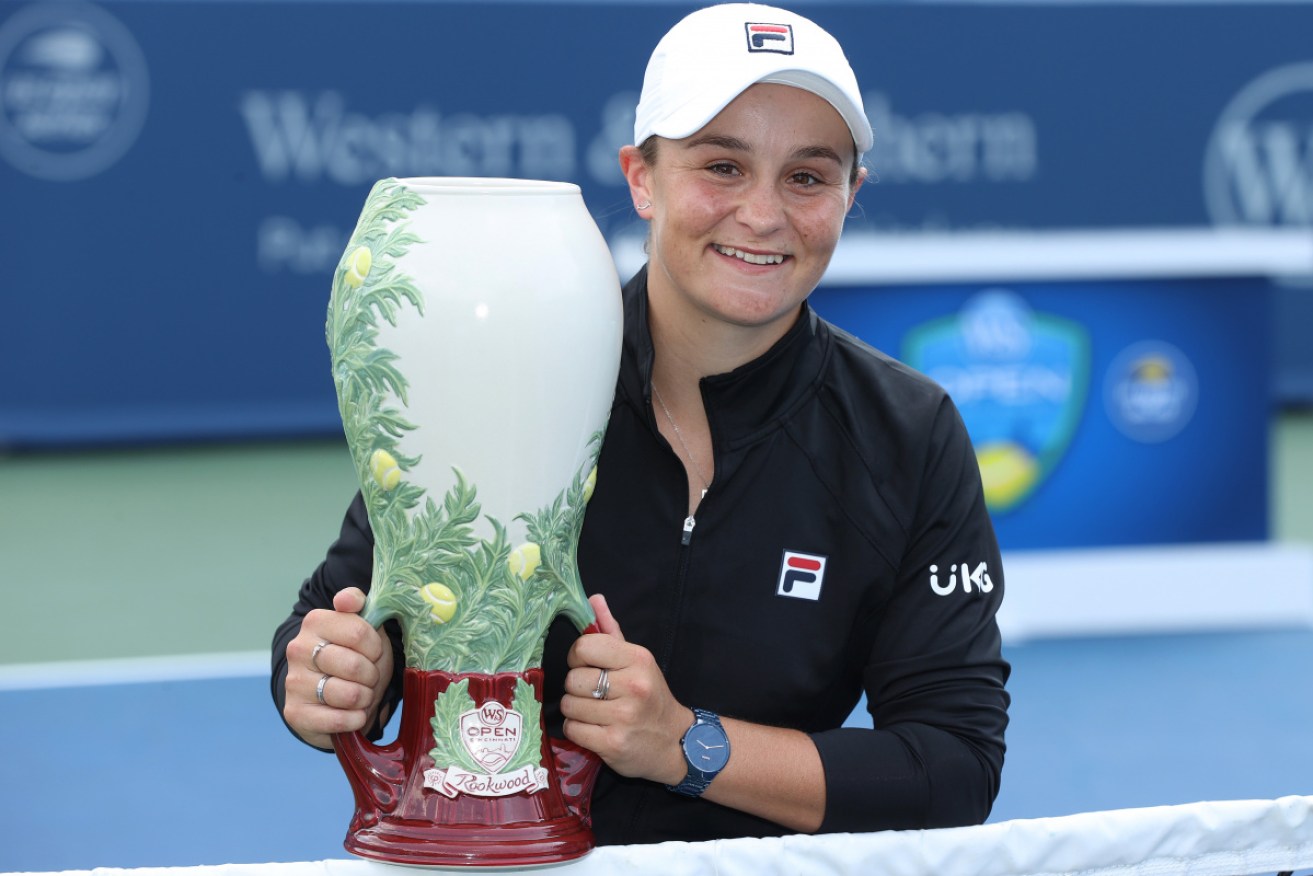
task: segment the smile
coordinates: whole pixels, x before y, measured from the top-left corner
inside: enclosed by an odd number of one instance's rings
[[[772,265],[782,263],[786,257],[782,254],[760,254],[747,252],[730,247],[717,244],[713,244],[714,249],[723,255],[733,257],[755,265]]]

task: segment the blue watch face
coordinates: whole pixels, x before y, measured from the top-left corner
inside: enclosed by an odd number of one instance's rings
[[[684,744],[685,755],[695,768],[705,772],[716,772],[723,768],[728,760],[729,752],[728,740],[721,729],[711,724],[698,724],[689,729],[685,737]]]

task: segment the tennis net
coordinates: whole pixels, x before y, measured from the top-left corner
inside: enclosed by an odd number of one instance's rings
[[[554,876],[597,876],[659,874],[663,876],[911,876],[1260,876],[1313,873],[1313,796],[1291,796],[1274,800],[1228,801],[1086,813],[1060,817],[1018,820],[954,829],[731,840],[601,848],[576,861],[547,869]],[[62,876],[131,874],[135,876],[394,876],[407,870],[371,861],[346,859],[313,862],[115,870],[63,871]]]

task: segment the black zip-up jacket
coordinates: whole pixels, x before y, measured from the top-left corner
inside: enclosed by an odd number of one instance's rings
[[[620,376],[579,548],[579,570],[588,593],[603,592],[628,641],[650,648],[679,702],[743,720],[807,731],[820,752],[826,779],[825,831],[915,829],[979,823],[986,818],[999,789],[1009,697],[995,614],[1004,592],[1001,562],[968,435],[952,402],[936,384],[817,317],[807,306],[793,328],[762,358],[700,382],[715,451],[715,478],[687,534],[687,482],[682,463],[657,428],[650,399],[653,347],[647,324],[646,269],[625,286],[625,330]],[[602,844],[778,835],[788,831],[762,819],[603,769],[593,797],[594,831]],[[273,693],[281,713],[287,648],[307,610],[330,606],[333,593],[347,586],[369,587],[373,538],[358,494],[326,559],[302,587],[296,608],[274,637]],[[558,618],[547,638],[545,705],[549,732],[559,736],[565,656],[578,632]],[[864,691],[875,728],[842,728]]]

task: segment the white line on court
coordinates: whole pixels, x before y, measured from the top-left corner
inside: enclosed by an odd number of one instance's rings
[[[0,665],[0,691],[26,690],[192,680],[267,676],[270,672],[270,654],[265,651],[160,656],[96,660]]]

